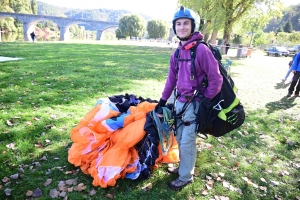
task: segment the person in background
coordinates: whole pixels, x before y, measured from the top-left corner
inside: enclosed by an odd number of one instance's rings
[[[297,54],[295,54],[292,58],[292,59],[289,63],[289,68],[287,72],[285,77],[282,79],[281,79],[283,82],[286,81],[292,71],[292,66],[294,59]],[[290,83],[292,81],[291,79]]]
[[[34,31],[31,33],[30,34],[31,38],[33,43],[34,43],[35,37],[36,36],[34,32]]]
[[[228,49],[229,51],[230,45],[228,41],[225,46],[225,50],[226,56],[228,53]]]
[[[291,97],[294,91],[295,87],[296,86],[296,91],[295,89],[294,97],[299,97],[300,85],[300,48],[299,46],[298,52],[295,57],[294,57],[292,66],[291,67],[292,73],[294,74],[292,80],[290,87],[289,86],[287,97]],[[298,82],[298,84],[296,83]],[[297,87],[296,85],[297,84]]]
[[[220,92],[223,81],[223,78],[219,71],[218,62],[208,47],[201,43],[197,46],[195,59],[194,61],[195,65],[192,69],[191,60],[191,48],[196,45],[198,40],[203,40],[203,35],[199,32],[195,32],[195,13],[191,10],[182,6],[181,6],[179,11],[176,12],[173,18],[173,30],[177,37],[180,41],[178,45],[179,51],[179,59],[176,59],[175,52],[171,56],[168,76],[160,99],[155,108],[155,112],[161,115],[161,107],[165,107],[167,101],[175,88],[177,92],[175,104],[174,103],[176,114],[177,116],[183,114],[180,119],[175,119],[177,125],[176,130],[176,138],[179,149],[179,156],[180,160],[178,168],[174,168],[168,169],[170,173],[174,173],[179,175],[179,177],[173,181],[169,183],[169,187],[175,190],[179,190],[185,186],[193,182],[193,177],[197,151],[196,144],[196,139],[197,135],[196,130],[196,124],[195,120],[197,111],[202,100],[210,101]],[[201,87],[200,85],[206,75],[208,82],[208,87]],[[201,96],[193,97],[194,93],[197,89],[201,91]]]

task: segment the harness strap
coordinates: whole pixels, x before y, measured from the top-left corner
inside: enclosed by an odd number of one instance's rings
[[[196,55],[196,51],[197,47],[200,42],[198,40],[197,42],[193,42],[191,47],[189,47],[191,51],[190,53],[191,57],[191,59],[187,59],[179,58],[179,51],[180,51],[178,47],[175,52],[176,63],[175,67],[176,73],[176,79],[178,79],[178,73],[179,69],[178,65],[178,61],[186,62],[191,61],[191,71],[190,80],[194,80],[195,76],[195,66],[194,62]]]

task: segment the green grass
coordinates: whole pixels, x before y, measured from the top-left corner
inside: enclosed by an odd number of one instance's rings
[[[167,75],[170,54],[175,50],[165,47],[125,45],[56,43],[0,43],[0,55],[8,57],[19,57],[23,60],[0,63],[0,180],[0,199],[26,199],[26,191],[41,188],[43,195],[38,199],[51,199],[49,195],[50,191],[58,188],[59,181],[64,181],[76,178],[78,183],[82,183],[87,187],[83,192],[75,191],[66,193],[69,199],[148,199],[213,199],[217,196],[225,196],[231,199],[273,199],[278,196],[284,199],[295,199],[300,193],[300,176],[299,169],[300,161],[299,138],[300,124],[294,113],[290,113],[289,109],[299,105],[298,101],[282,99],[278,101],[267,101],[264,107],[253,101],[252,85],[243,83],[249,72],[249,66],[239,59],[233,60],[233,65],[231,71],[232,76],[241,91],[242,101],[245,105],[247,116],[245,123],[238,129],[221,138],[210,137],[199,144],[199,153],[197,158],[194,184],[189,185],[179,192],[171,191],[166,184],[177,176],[167,174],[165,164],[158,168],[150,179],[139,181],[123,180],[119,179],[115,187],[104,188],[92,186],[92,177],[83,173],[67,161],[68,151],[72,144],[69,133],[72,128],[76,126],[79,121],[94,105],[98,99],[117,94],[131,93],[144,97],[158,100],[160,96]],[[11,179],[8,183],[5,178],[17,173],[21,176],[16,179]],[[210,177],[214,182],[212,189],[208,190],[206,185]],[[13,194],[9,197],[5,196],[4,189],[11,189]],[[153,188],[144,192],[143,187],[151,183]],[[52,179],[51,185],[46,186],[42,185],[48,179]],[[93,189],[97,191],[96,195],[90,197],[89,192]],[[10,144],[14,144],[15,148],[11,148]],[[276,187],[272,183],[279,183]],[[206,189],[207,195],[203,194]]]

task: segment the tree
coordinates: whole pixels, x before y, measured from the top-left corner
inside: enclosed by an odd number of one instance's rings
[[[148,21],[147,26],[147,31],[150,38],[161,38],[166,39],[169,35],[169,28],[167,22],[166,22],[162,20],[153,20],[155,19]]]
[[[118,29],[117,28],[115,32],[116,36],[116,37],[118,40],[122,38],[126,38],[127,37],[123,35],[119,28]]]
[[[36,14],[35,15],[37,14],[37,5],[36,0],[31,0],[31,4],[32,14]]]
[[[223,39],[222,43],[223,45],[230,41],[230,37],[233,30],[235,24],[236,24],[246,15],[251,11],[253,11],[253,9],[261,7],[265,13],[276,13],[281,12],[281,3],[277,0],[212,0],[181,0],[179,1],[185,5],[191,5],[190,8],[194,10],[199,11],[200,17],[209,20],[214,26],[213,30],[216,31],[223,30]],[[208,5],[210,9],[206,9]]]
[[[119,19],[119,28],[121,32],[124,36],[135,37],[141,37],[144,33],[146,29],[145,26],[145,22],[144,18],[140,16],[135,14],[130,14],[132,15],[126,15]]]
[[[290,18],[285,24],[283,28],[284,32],[288,33],[292,33],[293,29],[292,24]]]
[[[277,36],[277,33],[282,32],[284,32],[282,27],[280,27],[275,31],[276,33]]]

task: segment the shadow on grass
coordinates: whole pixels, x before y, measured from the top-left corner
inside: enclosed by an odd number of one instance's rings
[[[275,111],[282,110],[286,110],[293,107],[297,105],[297,103],[294,103],[294,102],[296,98],[294,97],[289,97],[291,98],[285,97],[282,98],[278,101],[271,102],[267,103],[265,107],[267,108],[267,113],[274,113]]]
[[[287,88],[290,84],[291,83],[279,82],[281,83],[276,83],[276,86],[273,87],[276,89],[283,89]]]

